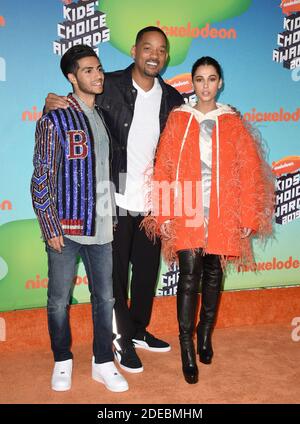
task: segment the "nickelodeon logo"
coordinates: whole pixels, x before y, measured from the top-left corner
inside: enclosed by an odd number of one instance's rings
[[[36,106],[33,106],[32,109],[32,111],[24,111],[22,114],[22,121],[36,121],[42,117],[42,111],[38,112]]]
[[[165,32],[168,37],[185,37],[196,38],[200,37],[205,38],[235,39],[237,35],[235,29],[232,28],[228,30],[224,28],[218,29],[210,27],[208,22],[204,27],[200,28],[196,27],[191,27],[191,23],[189,21],[186,26],[170,26],[162,25],[159,20],[156,22],[156,26],[160,28],[161,30]]]
[[[278,260],[278,258],[274,257],[273,256],[272,261],[262,262],[258,262],[248,266],[249,265],[240,264],[242,265],[237,265],[236,268],[237,272],[247,272],[268,271],[279,270],[296,269],[300,267],[300,263],[299,259],[296,259],[291,256],[286,260]]]
[[[48,286],[48,278],[43,278],[41,279],[40,275],[36,275],[35,279],[31,279],[26,281],[25,284],[25,288],[28,289],[32,289],[45,288],[45,290]],[[82,285],[80,284],[88,285],[88,279],[86,275],[84,277],[76,276],[74,278],[72,283],[76,286]]]
[[[284,14],[290,14],[294,12],[299,12],[300,10],[300,0],[282,0],[280,6]]]
[[[179,91],[181,93],[188,93],[193,92],[193,88],[192,81],[190,73],[184,73],[167,80],[165,81]]]
[[[6,24],[4,17],[0,15],[0,28],[2,26],[3,28]]]
[[[278,176],[289,173],[293,173],[300,169],[300,156],[287,156],[275,162],[272,162],[272,169],[275,175]]]
[[[12,208],[12,203],[8,200],[3,200],[0,204],[0,210],[4,211],[7,210],[11,210]]]
[[[300,108],[297,108],[297,110],[293,112],[290,112],[286,111],[282,108],[280,108],[280,110],[276,112],[258,112],[254,107],[250,112],[246,112],[243,116],[245,120],[250,122],[275,121],[273,122],[280,121],[286,121],[284,122],[293,121],[297,122],[300,118]]]
[[[191,77],[191,73],[185,73],[173,77],[170,79],[166,80],[166,84],[167,83],[172,86],[180,92],[184,98],[185,102],[192,102],[196,100],[196,95],[195,95]]]

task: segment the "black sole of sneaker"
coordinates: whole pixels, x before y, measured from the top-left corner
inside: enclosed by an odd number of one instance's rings
[[[136,348],[143,349],[154,352],[167,352],[171,350],[171,346],[163,347],[165,348],[150,347],[146,342],[134,339],[133,338],[134,347]]]

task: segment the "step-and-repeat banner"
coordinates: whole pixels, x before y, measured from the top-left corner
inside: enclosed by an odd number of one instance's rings
[[[241,267],[229,273],[225,282],[225,290],[295,285],[300,283],[300,150],[299,145],[300,101],[300,0],[154,0],[148,1],[132,0],[66,1],[56,0],[13,0],[0,2],[0,268],[0,311],[42,306],[46,305],[47,279],[47,260],[38,224],[32,209],[29,189],[32,167],[35,125],[41,114],[47,92],[66,94],[70,89],[59,68],[60,56],[73,44],[88,43],[96,49],[106,70],[111,71],[127,67],[131,62],[129,52],[138,30],[145,26],[156,25],[165,31],[170,41],[170,62],[162,77],[183,93],[186,100],[194,98],[189,72],[194,61],[205,54],[214,57],[223,65],[225,82],[219,101],[233,105],[240,110],[246,120],[258,127],[269,148],[268,159],[276,175],[276,220],[274,238],[263,246],[255,243],[256,265],[251,268]],[[178,270],[175,266],[168,270],[163,262],[157,289],[157,296],[176,295]],[[79,261],[72,303],[85,302],[89,300],[86,276],[83,265]]]

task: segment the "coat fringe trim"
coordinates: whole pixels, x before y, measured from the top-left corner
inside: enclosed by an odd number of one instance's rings
[[[227,256],[220,253],[212,252],[204,246],[186,246],[185,249],[189,249],[193,251],[198,251],[202,249],[203,254],[219,254],[223,270],[235,269],[240,265],[245,265],[250,266],[255,263],[252,246],[253,239],[258,240],[263,246],[271,237],[273,232],[275,203],[275,177],[269,164],[266,159],[268,151],[258,128],[243,120],[242,123],[245,129],[246,136],[250,134],[255,146],[259,159],[259,165],[256,171],[249,169],[249,183],[255,180],[254,173],[257,172],[260,174],[260,181],[256,186],[254,203],[249,207],[250,214],[254,210],[258,226],[256,232],[249,237],[240,240],[239,252],[239,256]],[[157,236],[160,238],[162,243],[162,256],[167,265],[178,262],[178,257],[175,249],[177,237],[177,218],[173,217],[166,222],[162,222],[163,216],[154,216],[153,211],[153,206],[158,200],[152,197],[149,190],[148,193],[147,203],[151,212],[142,222],[141,226],[145,231],[148,237],[155,242]],[[235,127],[235,123],[232,127],[232,136],[243,149],[244,135],[240,124]],[[174,165],[167,156],[163,165],[168,167],[170,174],[174,174]],[[241,162],[236,165],[236,175],[232,175],[233,180],[238,178],[238,168],[245,164]],[[147,187],[151,186],[151,178],[147,178]],[[174,147],[170,145],[170,150]],[[152,175],[151,171],[148,176]]]

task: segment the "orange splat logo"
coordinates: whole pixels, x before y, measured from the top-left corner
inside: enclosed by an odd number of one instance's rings
[[[286,14],[291,14],[291,13],[300,11],[300,0],[282,0],[281,4],[280,5],[281,8],[283,13]]]
[[[276,176],[280,176],[284,174],[291,173],[292,173],[300,169],[300,156],[287,156],[275,162],[272,162],[272,167],[273,171]]]

